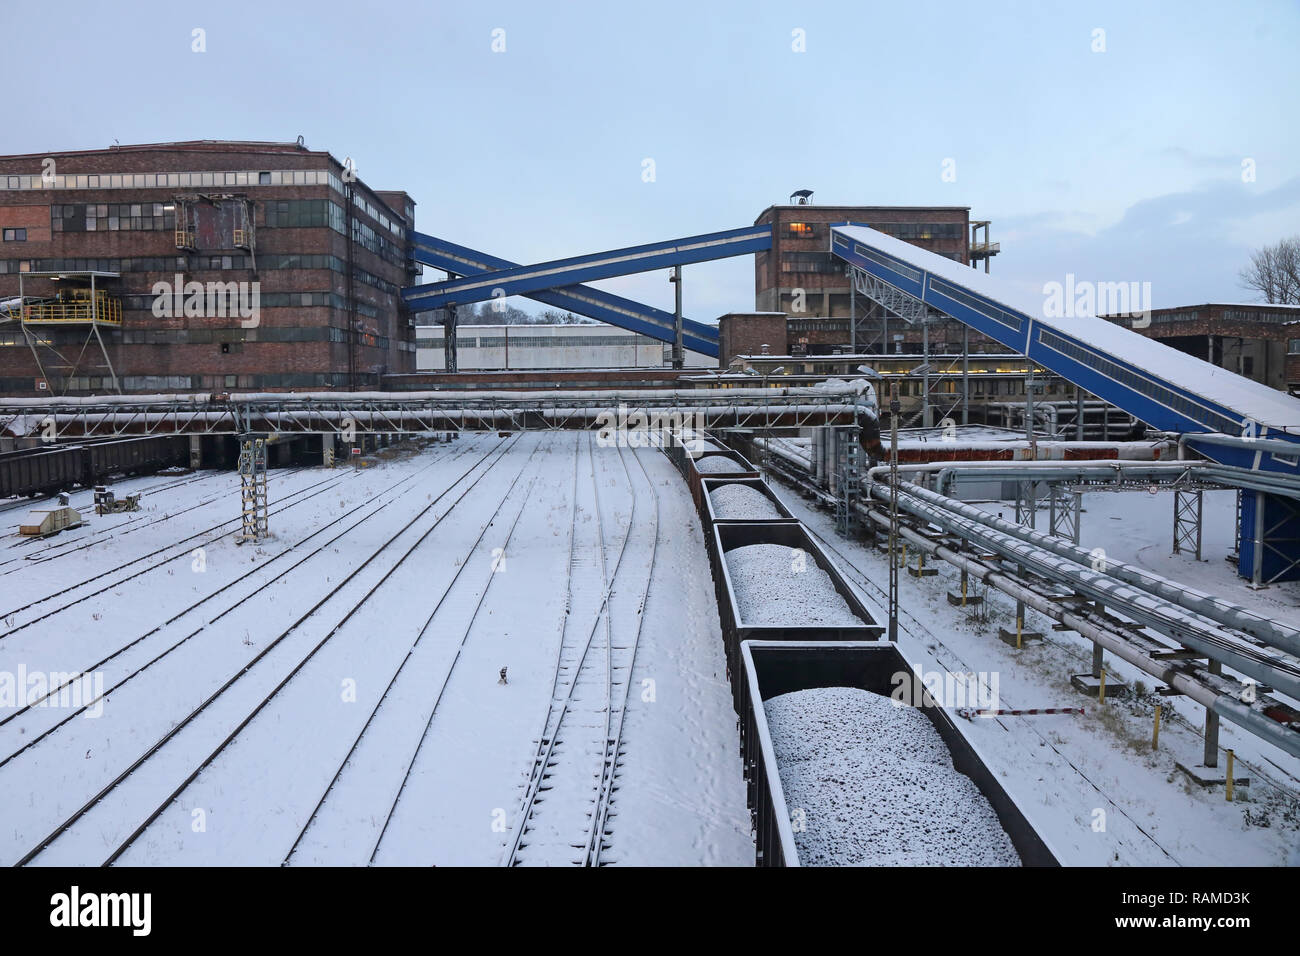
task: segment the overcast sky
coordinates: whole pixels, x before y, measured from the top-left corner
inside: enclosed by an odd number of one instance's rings
[[[417,229],[518,261],[530,262],[750,224],[762,209],[805,187],[825,204],[968,205],[1003,245],[992,271],[1035,290],[1072,272],[1081,281],[1151,281],[1155,307],[1249,299],[1236,278],[1252,247],[1300,232],[1300,3],[914,2],[678,2],[248,3],[5,3],[0,16],[5,45],[4,152],[45,152],[186,139],[305,140],[355,164],[371,187],[407,189],[417,201]],[[685,313],[699,321],[754,306],[752,260],[746,257],[686,268]],[[598,284],[671,310],[672,288],[661,271]],[[199,28],[207,51],[192,51]]]

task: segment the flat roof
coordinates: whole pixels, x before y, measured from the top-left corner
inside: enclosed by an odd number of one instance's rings
[[[71,270],[23,272],[13,274],[26,277],[55,278],[120,278],[121,273],[95,270],[87,270],[81,271]]]
[[[41,158],[49,156],[100,155],[126,152],[165,150],[207,152],[222,152],[229,151],[283,153],[307,152],[325,153],[325,150],[313,150],[296,142],[252,141],[193,140],[142,144],[116,144],[105,147],[63,150],[48,150],[36,153],[16,154],[7,154],[0,156],[0,160],[32,158]]]
[[[1220,309],[1224,308],[1243,309],[1257,309],[1266,311],[1283,310],[1293,310],[1300,311],[1300,304],[1263,303],[1255,302],[1250,303],[1232,302],[1216,302],[1155,308],[1150,310],[1153,314],[1158,313],[1175,312],[1198,309]],[[1100,318],[1126,318],[1128,315],[1104,315]]]

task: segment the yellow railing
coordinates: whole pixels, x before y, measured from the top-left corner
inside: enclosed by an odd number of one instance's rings
[[[96,292],[93,301],[89,293],[77,292],[70,296],[40,302],[24,304],[22,308],[22,321],[29,324],[87,324],[92,323],[121,326],[121,300],[102,292]]]

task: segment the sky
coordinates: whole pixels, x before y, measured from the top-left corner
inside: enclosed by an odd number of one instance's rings
[[[6,37],[4,153],[35,153],[192,139],[295,140],[354,161],[360,178],[373,188],[404,189],[417,200],[417,229],[516,261],[533,262],[748,225],[764,208],[805,187],[823,204],[969,206],[1002,245],[992,272],[1040,293],[1047,281],[1149,282],[1153,307],[1253,299],[1237,279],[1253,248],[1300,233],[1300,2],[889,2],[567,2],[314,3],[107,3],[5,4],[0,11],[0,37]],[[751,257],[685,267],[685,314],[701,322],[755,306]],[[671,311],[673,290],[663,269],[595,284]]]

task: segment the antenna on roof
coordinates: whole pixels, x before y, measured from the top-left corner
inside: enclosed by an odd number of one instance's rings
[[[813,195],[813,190],[805,189],[800,189],[792,193],[789,198],[793,201],[793,204],[802,205],[810,204],[810,200]]]

